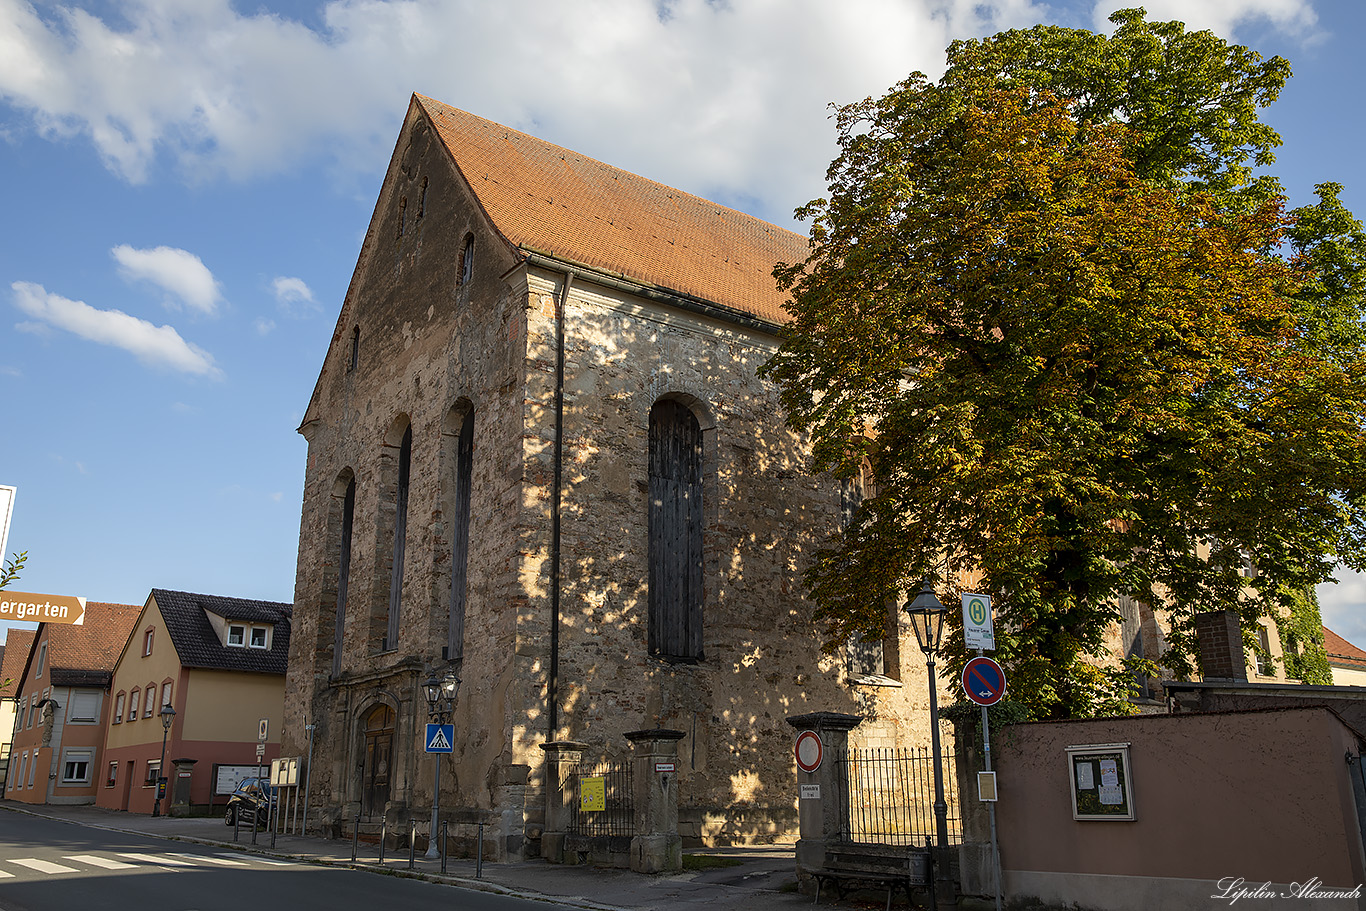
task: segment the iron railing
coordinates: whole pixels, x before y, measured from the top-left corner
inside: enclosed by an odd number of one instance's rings
[[[840,801],[839,813],[840,839],[845,842],[897,845],[924,845],[926,838],[936,839],[935,798],[932,754],[928,748],[837,750],[833,757]],[[945,753],[942,759],[949,844],[959,844],[962,840],[962,825],[952,753]]]
[[[635,832],[631,762],[605,763],[589,768],[581,765],[571,776],[571,808],[570,833],[586,836],[633,836]],[[605,804],[602,810],[582,810],[585,779],[602,779]]]

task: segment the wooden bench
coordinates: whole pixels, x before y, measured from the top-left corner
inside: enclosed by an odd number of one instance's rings
[[[893,892],[899,887],[904,889],[909,903],[914,904],[912,888],[924,889],[930,897],[930,906],[933,907],[931,854],[927,849],[912,847],[894,849],[882,846],[867,846],[845,845],[827,847],[822,868],[810,872],[817,881],[815,903],[819,903],[822,886],[828,879],[835,887],[841,900],[851,888],[878,886],[887,888],[887,909],[890,911]]]

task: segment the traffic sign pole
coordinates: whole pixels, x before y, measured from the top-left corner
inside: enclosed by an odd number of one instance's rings
[[[997,832],[996,809],[997,800],[989,801],[988,807],[994,878],[995,907],[996,911],[1002,911],[1001,868]],[[981,715],[983,738],[985,771],[989,772],[993,771],[991,755],[988,705],[984,703],[981,707]],[[985,658],[984,651],[978,648],[978,658]],[[997,796],[999,800],[999,790]]]

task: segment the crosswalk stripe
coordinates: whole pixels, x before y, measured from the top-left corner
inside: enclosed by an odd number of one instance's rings
[[[186,858],[195,861],[216,864],[226,866],[245,866],[249,865],[245,861],[233,860],[222,857],[181,853],[176,853],[174,856]]]
[[[137,866],[108,858],[95,855],[71,855],[64,858],[65,859],[111,870],[128,869],[133,869]]]
[[[75,868],[52,862],[35,858],[10,858],[9,862],[20,865],[41,873],[49,874],[79,872]]]
[[[293,865],[294,862],[276,859],[269,859],[259,856],[245,856],[241,854],[229,854],[221,853],[216,856],[225,858],[234,859],[262,864],[282,866],[287,865]]]
[[[7,878],[14,878],[14,874],[7,871],[0,870],[0,879]]]
[[[195,865],[190,862],[160,855],[153,855],[142,853],[120,853],[119,856],[144,863],[158,865],[176,867],[190,867]]]

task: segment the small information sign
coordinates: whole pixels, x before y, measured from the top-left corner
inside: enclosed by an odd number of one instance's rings
[[[1127,821],[1135,819],[1129,765],[1129,743],[1068,746],[1067,750],[1074,820],[1110,820]]]
[[[656,762],[654,767],[655,773],[668,772],[675,772],[675,763],[671,762]]]
[[[979,771],[977,774],[977,780],[979,796],[979,800],[986,802],[992,802],[997,801],[997,794],[996,773],[993,771]]]
[[[963,628],[966,647],[971,649],[994,650],[995,646],[991,599],[989,595],[966,593],[962,595]]]
[[[800,799],[821,799],[821,786],[818,784],[802,784],[800,787]]]
[[[605,784],[606,780],[605,776],[592,776],[580,778],[580,811],[606,811]]]

